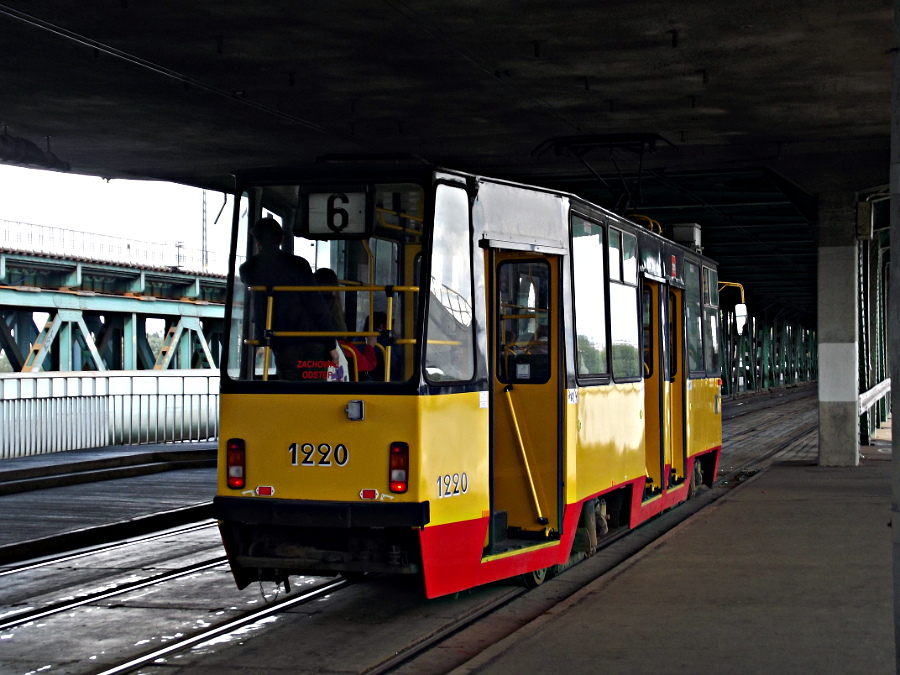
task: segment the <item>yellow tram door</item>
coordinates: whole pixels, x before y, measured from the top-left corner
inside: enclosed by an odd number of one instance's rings
[[[561,406],[559,296],[559,256],[492,250],[487,268],[491,271],[490,290],[490,324],[493,413],[491,452],[491,524],[488,546],[491,553],[528,546],[527,542],[544,543],[561,532],[560,484],[561,446],[560,410]]]
[[[684,482],[687,456],[686,439],[686,416],[685,403],[687,378],[684,360],[684,337],[683,290],[669,286],[665,291],[667,298],[666,326],[668,350],[666,367],[668,375],[670,418],[669,434],[671,439],[671,456],[669,482],[670,487],[677,486]]]
[[[643,365],[644,377],[646,437],[646,482],[644,500],[661,495],[664,490],[679,485],[684,479],[685,455],[684,432],[684,370],[682,362],[683,347],[681,326],[683,322],[681,303],[682,291],[656,283],[644,282],[642,291]]]

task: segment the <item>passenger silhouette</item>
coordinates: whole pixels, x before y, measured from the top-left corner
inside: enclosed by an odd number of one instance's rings
[[[239,277],[246,286],[264,286],[266,290],[253,292],[253,321],[256,339],[263,340],[266,336],[265,332],[268,294],[274,286],[317,286],[307,260],[280,249],[284,234],[281,225],[272,218],[262,218],[251,228],[251,234],[258,244],[259,251],[240,266]],[[269,344],[273,349],[279,379],[287,380],[325,380],[328,366],[337,361],[337,346],[334,338],[269,336]],[[327,306],[319,291],[273,292],[272,332],[336,332]]]
[[[376,337],[365,337],[365,345],[357,345],[348,340],[344,334],[347,332],[345,314],[338,295],[335,291],[323,290],[322,295],[329,315],[339,334],[338,343],[346,352],[350,351],[354,355],[360,380],[371,379],[370,373],[377,367],[377,357],[374,346]],[[339,287],[339,281],[337,275],[332,269],[323,267],[316,270],[314,276],[318,285],[326,287]]]

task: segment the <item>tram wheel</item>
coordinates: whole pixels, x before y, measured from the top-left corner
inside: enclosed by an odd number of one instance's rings
[[[522,580],[526,588],[534,588],[541,585],[549,575],[549,568],[542,568],[532,572],[526,573],[522,575]]]
[[[702,468],[699,461],[695,460],[691,476],[688,497],[690,499],[696,497],[704,487],[703,474]]]

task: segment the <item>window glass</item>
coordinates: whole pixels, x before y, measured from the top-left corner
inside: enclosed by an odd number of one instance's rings
[[[535,383],[546,382],[550,376],[550,351],[552,347],[550,329],[550,268],[546,261],[538,260],[503,262],[498,269],[497,291],[499,296],[497,306],[499,310],[498,327],[499,348],[497,355],[499,380],[507,382]]]
[[[642,317],[643,339],[643,352],[644,374],[645,378],[652,376],[653,372],[653,360],[652,321],[652,292],[649,286],[644,286],[642,292]]]
[[[610,289],[612,370],[615,380],[626,380],[640,378],[642,369],[639,336],[638,305],[637,288],[617,283],[610,283]]]
[[[636,237],[626,233],[622,233],[622,249],[623,261],[622,270],[623,274],[622,279],[626,282],[632,284],[637,284],[637,248]]]
[[[577,371],[579,375],[606,375],[609,371],[608,365],[606,329],[603,230],[601,226],[573,215],[572,220],[573,245],[572,250],[576,337]]]
[[[703,325],[703,336],[705,351],[705,364],[707,375],[717,375],[721,373],[721,365],[719,335],[718,310],[714,308],[704,308],[705,319]]]
[[[292,381],[299,385],[344,381],[395,382],[413,376],[416,337],[409,302],[414,307],[414,291],[393,292],[393,315],[387,318],[387,286],[416,287],[416,281],[404,278],[403,256],[409,244],[418,250],[422,229],[425,192],[415,184],[382,184],[352,187],[369,213],[360,222],[368,224],[363,236],[344,237],[340,231],[318,233],[314,239],[307,238],[305,228],[299,225],[308,217],[304,186],[287,184],[250,187],[239,204],[237,251],[237,255],[231,323],[228,329],[229,346],[227,372],[231,378],[259,381]],[[391,335],[362,335],[384,330]]]
[[[704,278],[704,304],[709,305],[704,310],[703,338],[704,342],[705,366],[708,375],[716,375],[721,373],[721,362],[719,332],[718,297],[717,271],[709,268],[703,268]]]
[[[704,268],[704,304],[718,307],[719,302],[718,299],[718,292],[717,271],[709,268]]]
[[[703,326],[700,267],[687,261],[685,267],[685,318],[688,348],[688,370],[693,371],[704,371],[704,365],[702,343]]]
[[[621,232],[610,227],[609,234],[609,257],[610,279],[616,281],[622,281],[621,262]]]
[[[678,364],[680,356],[678,349],[678,295],[673,291],[669,290],[668,293],[669,302],[667,318],[668,334],[667,367],[668,379],[673,381],[678,372]]]
[[[228,375],[232,378],[238,378],[240,374],[242,352],[241,347],[243,335],[242,327],[244,322],[244,304],[247,293],[245,288],[240,279],[239,275],[235,274],[233,281],[234,285],[234,292],[231,310],[231,324],[228,331],[229,339],[227,370]],[[248,236],[249,195],[245,192],[241,196],[238,209],[237,238],[237,253],[235,263],[235,272],[246,259]]]
[[[425,367],[427,379],[437,382],[470,380],[474,374],[474,344],[471,265],[468,197],[464,190],[440,184],[436,191],[434,233],[432,251],[429,307],[426,338]]]

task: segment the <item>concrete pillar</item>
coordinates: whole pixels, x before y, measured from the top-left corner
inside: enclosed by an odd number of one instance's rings
[[[818,277],[819,398],[819,466],[857,466],[859,461],[858,372],[858,268],[856,230],[856,194],[848,191],[819,193],[818,215],[819,236]]]

